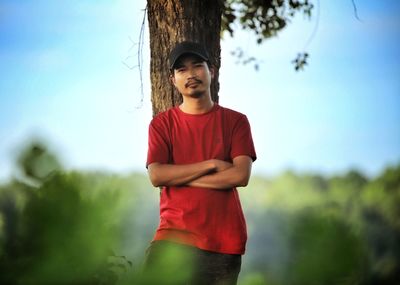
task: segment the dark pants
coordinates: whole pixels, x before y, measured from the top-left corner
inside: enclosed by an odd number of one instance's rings
[[[146,257],[144,265],[144,277],[148,284],[170,284],[227,285],[236,285],[238,276],[241,268],[241,255],[225,254],[217,253],[203,250],[193,247],[167,241],[155,241],[150,246],[146,252]]]

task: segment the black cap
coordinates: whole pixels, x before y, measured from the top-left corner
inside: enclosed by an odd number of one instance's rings
[[[180,57],[185,54],[193,54],[200,57],[201,58],[205,61],[209,61],[209,57],[208,54],[203,45],[193,42],[186,41],[179,43],[174,47],[170,53],[169,57],[170,69],[173,69],[174,66],[179,57]]]

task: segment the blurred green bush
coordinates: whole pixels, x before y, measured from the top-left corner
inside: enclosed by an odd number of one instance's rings
[[[102,172],[64,171],[56,155],[52,154],[43,143],[33,142],[20,153],[17,162],[19,175],[0,187],[0,284],[156,284],[175,284],[170,280],[164,279],[161,267],[159,276],[143,276],[140,272],[145,250],[151,239],[158,222],[158,191],[152,188],[145,174],[120,175]],[[288,171],[274,178],[253,177],[248,187],[239,190],[248,223],[249,239],[239,284],[299,285],[360,284],[398,284],[400,267],[400,165],[389,167],[378,177],[371,179],[356,171],[350,171],[344,175],[328,177],[312,174],[298,174]],[[174,262],[174,258],[170,256],[167,262]]]

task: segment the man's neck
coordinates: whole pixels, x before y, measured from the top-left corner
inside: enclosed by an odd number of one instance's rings
[[[209,96],[203,96],[205,97],[193,98],[184,98],[183,102],[179,107],[184,113],[193,114],[201,114],[209,112],[213,107],[214,103]]]

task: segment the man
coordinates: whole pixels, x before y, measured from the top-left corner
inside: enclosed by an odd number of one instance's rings
[[[172,279],[180,272],[192,272],[181,277],[182,284],[236,284],[241,264],[241,256],[244,252],[247,237],[245,221],[236,187],[246,186],[250,177],[252,163],[256,157],[249,124],[245,115],[223,107],[212,101],[210,91],[210,85],[214,75],[214,70],[209,61],[209,57],[203,45],[192,42],[182,42],[175,46],[169,57],[171,74],[170,79],[182,96],[183,103],[157,115],[151,122],[149,128],[149,143],[147,165],[150,180],[155,187],[161,187],[160,208],[160,223],[152,243],[147,252],[145,267],[148,273],[152,270],[158,274],[169,274]],[[161,262],[162,258],[168,259],[167,253],[177,249],[185,254],[171,256],[169,261]]]

